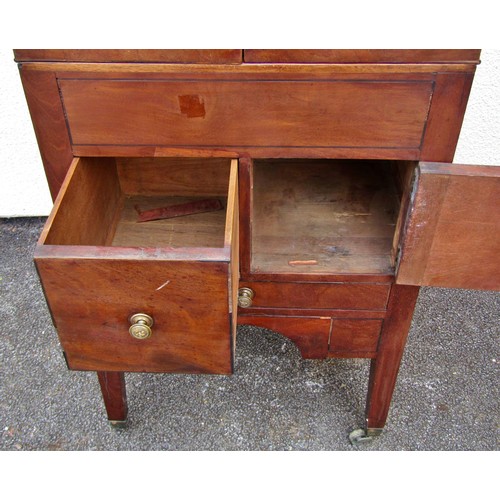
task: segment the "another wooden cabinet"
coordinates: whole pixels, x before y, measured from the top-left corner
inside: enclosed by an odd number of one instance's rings
[[[220,50],[216,51],[142,50],[17,50],[16,55],[52,195],[57,199],[35,252],[35,261],[70,369],[97,371],[110,421],[126,420],[124,371],[183,373],[232,373],[236,323],[262,326],[280,332],[296,343],[305,358],[363,357],[372,359],[366,413],[366,428],[352,437],[356,441],[378,434],[384,426],[420,285],[500,290],[498,206],[500,187],[498,167],[451,165],[479,54],[478,50]],[[173,212],[179,217],[139,222],[139,212],[174,206],[163,212]]]

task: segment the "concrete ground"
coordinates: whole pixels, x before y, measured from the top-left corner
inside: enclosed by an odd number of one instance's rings
[[[43,224],[44,218],[0,219],[0,450],[493,450],[498,450],[499,440],[499,293],[425,288],[421,290],[387,425],[383,434],[364,446],[351,446],[348,433],[363,424],[369,362],[365,360],[306,361],[301,359],[294,345],[278,334],[252,327],[239,327],[235,371],[232,377],[141,374],[126,374],[129,408],[128,428],[121,430],[112,429],[107,422],[95,373],[67,371],[32,260],[33,249]]]

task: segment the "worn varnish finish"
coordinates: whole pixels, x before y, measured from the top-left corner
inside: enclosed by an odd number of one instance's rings
[[[495,290],[500,290],[500,194],[500,167],[421,163],[414,198],[409,210],[407,224],[403,236],[401,259],[397,275],[397,283],[405,284]]]
[[[463,49],[449,50],[422,49],[416,50],[384,49],[359,49],[355,50],[349,49],[344,50],[322,49],[244,49],[244,62],[274,63],[364,63],[455,63],[478,63],[481,50],[473,49],[467,50]]]
[[[396,285],[392,287],[387,312],[383,324],[376,358],[371,361],[370,374],[366,410],[366,425],[368,429],[383,429],[388,415],[390,404],[395,386],[403,353],[420,287]]]
[[[104,371],[143,371],[191,373],[231,373],[235,327],[234,317],[234,276],[239,274],[232,266],[230,255],[238,251],[237,233],[233,239],[237,227],[237,161],[227,163],[218,173],[226,179],[226,210],[210,214],[197,214],[174,220],[180,224],[167,221],[144,223],[131,222],[122,188],[127,185],[147,196],[147,182],[132,182],[130,174],[122,187],[115,159],[84,158],[75,160],[40,239],[35,258],[36,264],[69,367],[73,369]],[[183,170],[179,169],[179,159],[170,163],[163,158],[154,173],[157,179],[162,171],[172,181],[169,194],[173,194],[177,183],[182,184],[181,195],[189,194],[189,187],[178,179],[186,178],[186,171],[193,167],[193,175],[199,174],[199,161],[185,160]],[[139,340],[130,336],[128,331],[130,315],[141,312],[148,314],[154,318],[153,334],[149,339]],[[149,224],[153,226],[144,236],[140,231]],[[213,299],[213,305],[204,299],[208,292]],[[207,216],[215,214],[217,220],[213,221]],[[116,252],[109,251],[111,245],[118,248]],[[212,183],[218,191],[219,181]]]
[[[285,81],[198,81],[102,80],[60,79],[59,82],[73,145],[148,145],[190,147],[239,148],[313,147],[324,148],[340,147],[347,148],[400,148],[408,150],[418,149],[422,138],[432,86],[428,81],[394,82],[370,80],[360,82],[344,81],[317,82]]]
[[[57,200],[36,249],[36,263],[70,369],[97,370],[109,419],[119,421],[127,418],[124,371],[191,373],[232,373],[236,324],[251,324],[277,331],[292,340],[306,358],[351,357],[372,358],[365,420],[368,430],[381,429],[385,424],[420,284],[498,289],[498,169],[419,163],[452,161],[480,51],[474,49],[446,50],[20,50],[15,51],[50,188]],[[224,210],[138,224],[136,207],[153,208],[208,198],[220,200]],[[145,341],[128,335],[128,317],[139,311],[154,316],[153,335]],[[238,286],[254,289],[252,307],[237,307]]]
[[[76,370],[117,371],[141,371],[187,373],[232,373],[231,330],[229,319],[229,298],[228,294],[229,264],[222,262],[208,262],[128,260],[69,259],[36,258],[36,263],[69,367]],[[141,312],[151,315],[155,322],[152,337],[144,340],[135,339],[128,332],[130,315]],[[207,302],[204,298],[208,289],[213,302]]]
[[[253,178],[252,237],[252,271],[256,273],[361,274],[392,274],[391,252],[392,243],[399,205],[397,193],[390,175],[390,166],[383,162],[351,161],[334,161],[277,160],[273,161],[255,161]]]
[[[115,422],[125,422],[127,418],[128,408],[126,394],[125,377],[123,372],[102,371],[97,373],[106,410],[109,420]]]
[[[20,72],[21,78],[36,136],[39,146],[44,167],[52,198],[55,199],[60,189],[73,158],[70,141],[56,78],[54,72],[29,72],[21,68]]]
[[[390,288],[390,284],[356,283],[284,283],[262,282],[246,282],[242,281],[240,286],[250,288],[254,291],[255,295],[252,301],[252,308],[292,308],[315,309],[348,309],[385,310],[387,303]]]
[[[273,316],[255,315],[257,316],[248,316],[244,315],[239,318],[239,324],[249,324],[269,329],[278,332],[288,338],[296,344],[302,356],[307,359],[321,359],[326,357],[328,352],[328,340],[331,327],[331,320],[327,317],[303,317],[281,316],[277,315]]]
[[[16,61],[21,62],[46,61],[63,62],[126,62],[149,63],[189,63],[236,64],[242,62],[242,50],[238,49],[150,49],[143,50],[133,49],[81,49],[77,50],[67,49],[16,49],[14,52]]]
[[[367,357],[375,358],[377,352],[381,328],[383,322],[379,319],[344,319],[334,318],[332,321],[332,326],[329,345],[329,356],[336,357]]]

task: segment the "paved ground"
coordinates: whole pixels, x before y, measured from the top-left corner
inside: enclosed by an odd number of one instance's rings
[[[95,373],[67,372],[32,261],[32,252],[43,222],[40,218],[0,219],[0,450],[410,450],[498,450],[499,439],[499,294],[458,290],[422,289],[420,295],[387,426],[382,436],[361,448],[352,447],[348,440],[348,432],[362,424],[369,362],[362,360],[304,361],[292,343],[275,333],[251,327],[239,327],[235,373],[232,377],[127,374],[129,424],[125,430],[113,430],[107,423]]]

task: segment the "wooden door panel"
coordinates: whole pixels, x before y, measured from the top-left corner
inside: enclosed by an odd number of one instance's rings
[[[421,163],[418,168],[418,175],[401,242],[401,253],[397,274],[397,284],[492,290],[500,290],[500,168],[492,166],[478,166],[431,163]]]

